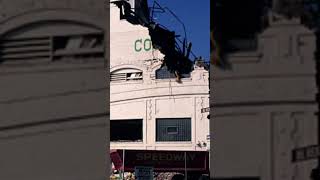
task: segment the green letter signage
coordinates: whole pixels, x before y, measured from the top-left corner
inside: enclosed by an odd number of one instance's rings
[[[147,51],[151,50],[152,47],[152,43],[150,39],[146,39],[144,42],[144,50]]]
[[[136,52],[140,52],[142,49],[143,47],[144,51],[150,51],[152,48],[152,41],[149,39],[145,39],[144,41],[141,39],[139,39],[135,41],[134,48]]]
[[[135,51],[137,52],[141,51],[142,48],[141,47],[138,49],[137,50],[137,45],[139,41],[141,45],[142,41],[142,39],[139,39],[135,41]]]

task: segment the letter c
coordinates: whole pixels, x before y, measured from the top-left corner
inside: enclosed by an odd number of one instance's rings
[[[137,44],[138,42],[142,43],[142,39],[139,39],[135,41],[135,50],[136,52],[140,52],[142,50],[141,46],[138,50],[137,48]]]

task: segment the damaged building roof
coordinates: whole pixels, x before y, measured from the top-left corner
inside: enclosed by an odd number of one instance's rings
[[[185,37],[182,43],[177,40],[178,35],[173,31],[168,29],[162,25],[154,21],[150,17],[155,11],[155,9],[162,10],[163,13],[166,10],[160,6],[156,1],[152,8],[149,8],[148,5],[147,0],[117,0],[110,2],[117,6],[120,10],[120,19],[126,19],[129,23],[137,25],[141,25],[148,28],[152,43],[153,47],[159,50],[163,55],[164,53],[163,65],[167,66],[168,70],[172,72],[176,75],[178,81],[180,80],[181,74],[187,74],[191,72],[193,68],[194,61],[190,59],[189,55],[190,56],[192,44],[187,42]],[[169,9],[169,13],[172,13]]]

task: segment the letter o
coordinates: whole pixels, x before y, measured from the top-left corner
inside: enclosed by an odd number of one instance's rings
[[[147,51],[151,50],[152,46],[152,43],[150,39],[145,39],[144,44],[144,50]]]

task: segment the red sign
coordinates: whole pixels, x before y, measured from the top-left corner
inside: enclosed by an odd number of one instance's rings
[[[112,162],[114,165],[115,169],[120,170],[122,169],[122,161],[121,157],[117,151],[115,150],[111,150],[110,153],[110,158]]]
[[[125,171],[134,171],[135,166],[150,166],[154,168],[154,171],[162,172],[165,171],[184,171],[186,166],[187,171],[200,171],[206,173],[209,171],[208,162],[209,164],[209,153],[205,151],[165,151],[143,150],[125,150],[125,160],[124,167]],[[119,167],[120,165],[118,160],[121,159],[122,161],[123,150],[117,150],[117,158],[113,158],[118,162],[113,162]],[[115,155],[111,155],[114,157],[116,157]],[[186,156],[186,161],[184,160]],[[111,159],[113,161],[112,156]]]

